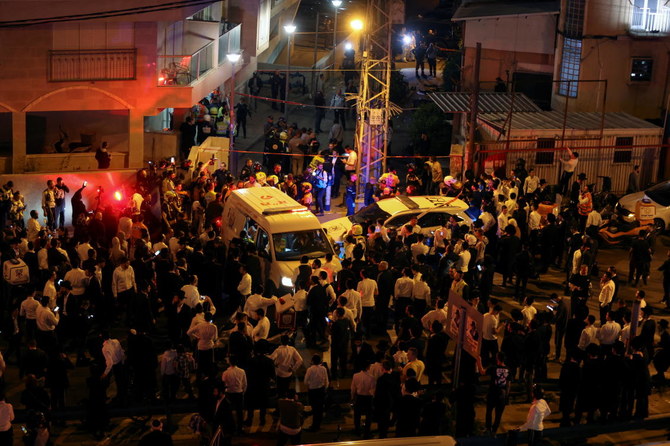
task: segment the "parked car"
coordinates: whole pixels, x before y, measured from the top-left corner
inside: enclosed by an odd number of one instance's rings
[[[643,191],[626,195],[620,198],[616,206],[616,212],[625,218],[632,219],[639,219],[637,213],[639,207],[644,206],[649,208],[649,220],[653,220],[655,229],[662,231],[667,230],[670,226],[670,181],[664,181],[653,186]],[[651,210],[652,205],[654,210]]]
[[[341,242],[354,224],[360,224],[368,221],[375,222],[379,219],[383,219],[385,227],[389,229],[398,229],[409,222],[413,216],[418,218],[418,224],[422,229],[422,233],[427,237],[432,237],[433,233],[452,216],[458,220],[460,224],[469,226],[476,217],[468,215],[469,209],[467,204],[461,200],[453,197],[431,196],[399,196],[392,198],[384,199],[369,205],[353,215],[332,220],[323,224],[327,234],[335,243]]]

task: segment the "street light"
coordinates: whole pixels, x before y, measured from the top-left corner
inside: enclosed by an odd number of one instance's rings
[[[334,19],[333,38],[333,47],[335,50],[335,48],[337,44],[337,24],[338,10],[342,3],[342,0],[331,0],[331,2],[335,9]]]
[[[364,25],[362,20],[358,19],[355,19],[350,22],[350,24],[351,28],[356,31],[359,31],[363,29]]]
[[[287,35],[287,46],[288,54],[286,78],[285,83],[285,97],[282,99],[284,100],[285,116],[288,123],[288,100],[290,85],[290,81],[291,53],[291,38],[292,34],[296,31],[296,26],[292,24],[284,25],[284,29]]]
[[[233,150],[234,142],[234,134],[236,126],[235,103],[235,75],[236,63],[241,59],[241,54],[237,53],[228,53],[227,56],[227,60],[231,63],[232,71],[231,77],[232,85],[230,93],[230,108],[229,113],[230,113],[229,136],[229,153]]]

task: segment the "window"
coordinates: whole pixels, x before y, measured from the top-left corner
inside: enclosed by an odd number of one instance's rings
[[[571,97],[577,97],[578,83],[580,73],[581,57],[582,41],[565,37],[563,41],[563,47],[560,72],[559,95]]]
[[[413,217],[417,217],[421,212],[416,212],[414,213],[410,213],[402,214],[389,220],[385,225],[388,228],[397,229],[408,223]]]
[[[554,162],[554,152],[536,152],[535,163],[537,165],[552,165]]]
[[[257,251],[260,256],[265,258],[270,259],[269,238],[267,234],[264,230],[260,229],[256,240],[257,246]]]
[[[213,10],[212,5],[210,5],[199,11],[192,16],[187,18],[189,20],[200,21],[219,21],[214,18]]]
[[[615,150],[614,153],[613,159],[613,163],[617,164],[627,164],[631,162],[632,160],[632,150]]]
[[[576,38],[582,38],[585,9],[585,4],[586,0],[568,0],[566,6],[566,15],[565,28],[564,32],[567,37]]]
[[[313,258],[323,257],[327,254],[333,252],[330,244],[325,233],[322,229],[315,229],[285,233],[272,234],[275,254],[275,258],[279,261],[299,260],[304,255]]]
[[[430,212],[425,215],[419,219],[418,224],[422,229],[438,227],[445,223],[448,218],[448,214],[441,212]]]
[[[630,80],[636,82],[648,82],[652,80],[652,75],[653,59],[647,58],[634,58],[631,65]]]
[[[554,152],[542,152],[538,151],[536,154],[535,164],[550,165],[554,163]],[[555,139],[551,138],[538,138],[537,143],[537,149],[555,149]]]
[[[631,11],[630,27],[632,32],[653,33],[667,33],[670,29],[668,21],[670,17],[670,8],[666,7],[667,0],[629,0],[632,6]]]

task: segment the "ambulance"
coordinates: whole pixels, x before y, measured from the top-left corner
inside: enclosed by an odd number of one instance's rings
[[[278,289],[285,292],[294,287],[293,276],[302,256],[307,256],[310,260],[318,258],[322,259],[329,253],[333,253],[333,248],[316,216],[308,209],[274,187],[253,187],[233,191],[225,203],[221,225],[223,240],[227,248],[233,239],[240,237],[241,231],[246,231],[248,239],[255,245],[262,264],[263,283],[270,279]]]

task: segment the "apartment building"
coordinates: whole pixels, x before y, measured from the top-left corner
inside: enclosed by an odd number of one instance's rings
[[[94,2],[79,0],[0,0],[0,152],[0,173],[87,170],[95,167],[93,153],[102,141],[107,141],[113,154],[112,168],[139,168],[146,159],[174,155],[178,139],[175,129],[192,106],[218,89],[225,96],[231,89],[232,66],[225,56],[229,53],[242,53],[242,58],[236,65],[238,86],[244,84],[245,77],[255,69],[257,60],[273,50],[272,29],[293,18],[300,0],[232,0],[222,1],[188,0],[177,2],[162,0],[101,0]]]
[[[475,63],[477,43],[481,43],[480,72],[479,80],[482,90],[494,90],[497,78],[501,78],[510,92],[512,88],[517,92],[522,92],[545,109],[550,109],[557,26],[561,2],[540,0],[530,1],[467,0],[456,10],[452,20],[461,23],[463,35],[463,53],[461,77],[462,85],[465,90],[471,89],[473,84],[473,68]]]

